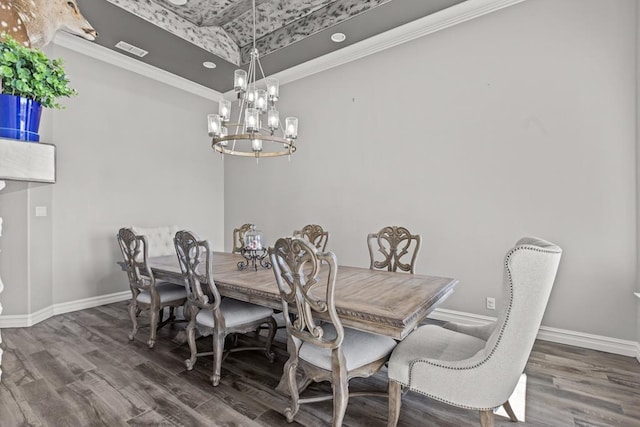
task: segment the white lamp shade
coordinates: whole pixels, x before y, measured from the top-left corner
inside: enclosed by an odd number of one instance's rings
[[[247,132],[255,132],[259,130],[259,110],[254,108],[247,108],[245,116],[245,128]]]
[[[265,79],[266,83],[268,96],[269,101],[273,101],[274,102],[278,100],[279,96],[279,80],[276,78],[267,78]]]
[[[224,137],[228,136],[228,131],[227,127],[222,126],[220,129],[220,133],[219,137]],[[228,145],[228,141],[224,140],[226,141],[221,141],[220,144],[221,146],[225,147]]]
[[[296,117],[287,117],[285,121],[285,138],[292,139],[296,139],[298,135],[298,118]]]
[[[260,110],[261,114],[262,113],[266,112],[267,106],[267,91],[262,89],[258,89],[255,93],[256,93],[255,107]]]
[[[245,70],[239,69],[234,71],[234,90],[237,92],[245,92],[247,88],[248,81],[247,77],[247,73]]]
[[[221,118],[221,120],[225,122],[229,121],[231,113],[231,102],[227,100],[221,100],[219,103],[219,113],[218,113]]]
[[[279,112],[274,108],[273,108],[268,111],[268,119],[267,117],[268,125],[269,129],[274,130],[278,129],[279,125]]]
[[[216,137],[220,135],[221,121],[220,116],[217,114],[210,114],[207,116],[208,120],[208,135],[212,137]]]

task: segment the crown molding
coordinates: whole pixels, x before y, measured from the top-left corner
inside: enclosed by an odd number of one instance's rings
[[[390,30],[362,41],[282,71],[271,76],[278,78],[281,84],[289,83],[365,57],[459,24],[497,11],[527,0],[468,0],[451,7]],[[224,99],[234,99],[236,93],[232,90],[224,93]]]
[[[522,2],[527,0],[467,0],[456,5],[406,24],[360,42],[288,69],[273,75],[283,84],[289,83],[365,57],[456,25]],[[59,31],[53,41],[57,45],[169,85],[216,102],[224,98],[234,99],[236,94],[232,91],[221,93],[138,60],[75,36]]]
[[[55,37],[53,42],[57,45],[74,51],[115,66],[141,75],[166,84],[193,94],[216,102],[223,98],[221,93],[186,79],[120,53],[111,50],[102,46],[77,37],[62,32],[58,32]]]

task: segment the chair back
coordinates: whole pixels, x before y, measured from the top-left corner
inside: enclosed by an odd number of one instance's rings
[[[145,235],[138,235],[130,228],[121,228],[116,236],[124,259],[125,267],[134,299],[143,290],[147,290],[153,285],[155,285],[155,278],[148,264],[148,247]]]
[[[195,234],[185,230],[176,233],[174,240],[176,252],[181,270],[188,284],[188,299],[189,303],[201,308],[217,311],[220,304],[221,297],[213,280],[213,273],[212,260],[213,254],[209,240],[199,240]]]
[[[406,272],[415,273],[416,259],[421,246],[421,235],[412,235],[407,228],[398,226],[388,226],[383,228],[377,233],[372,233],[367,236],[367,241],[370,257],[370,269],[385,269],[389,271],[395,272],[399,269]],[[382,254],[382,260],[375,261],[376,251]],[[408,262],[402,262],[406,255]]]
[[[244,245],[244,236],[251,228],[254,224],[247,223],[233,230],[233,246],[232,253],[240,253]]]
[[[309,242],[313,243],[318,250],[324,252],[326,248],[329,238],[329,232],[324,230],[320,225],[313,224],[309,224],[304,226],[301,230],[294,231],[294,237],[299,237],[306,238]]]
[[[337,261],[335,255],[331,252],[318,253],[316,246],[304,238],[287,237],[278,239],[273,247],[269,249],[269,253],[276,281],[280,292],[287,331],[290,336],[323,348],[335,349],[340,346],[344,337],[344,329],[335,309],[334,293],[337,268]],[[314,317],[321,313],[328,313],[337,334],[326,334],[321,322]],[[295,306],[297,311],[297,319],[292,323],[289,314],[289,305]]]
[[[504,393],[507,397],[513,389],[525,367],[542,321],[557,272],[562,252],[561,248],[554,244],[537,238],[526,237],[519,240],[516,244],[505,256],[503,286],[503,303],[495,328],[489,337],[484,350],[486,361],[492,360],[493,364],[501,368],[496,382],[506,388]]]

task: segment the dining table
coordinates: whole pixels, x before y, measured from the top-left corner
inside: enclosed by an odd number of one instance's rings
[[[335,289],[335,300],[336,310],[344,326],[364,331],[388,336],[398,340],[404,339],[420,322],[452,293],[458,281],[452,278],[374,270],[366,268],[339,265],[337,271]],[[238,263],[246,261],[241,255],[223,252],[213,252],[213,278],[219,292],[223,296],[281,310],[282,302],[272,269],[262,267],[239,269]],[[176,256],[161,256],[148,258],[148,264],[156,279],[178,284],[185,284],[185,279],[182,273]],[[312,292],[322,298],[327,284],[317,286]],[[320,319],[330,321],[326,312],[325,317],[318,315]],[[321,270],[321,275],[329,273],[327,268]]]

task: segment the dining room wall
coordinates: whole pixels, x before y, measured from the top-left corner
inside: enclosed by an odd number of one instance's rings
[[[636,214],[636,250],[637,254],[636,267],[636,297],[637,325],[636,334],[638,350],[637,358],[640,362],[640,217]],[[636,108],[636,213],[640,212],[640,175],[639,171],[640,165],[640,108]],[[640,106],[640,6],[636,4],[636,49],[635,53],[636,65],[636,106]]]
[[[190,229],[214,242],[215,248],[222,249],[223,223],[223,164],[212,154],[206,131],[206,114],[216,105],[210,100],[57,45],[49,45],[52,57],[62,57],[72,85],[80,95],[64,102],[65,110],[44,112],[51,117],[51,134],[47,141],[57,145],[57,182],[53,185],[14,183],[0,195],[0,215],[6,218],[1,246],[0,266],[6,291],[1,295],[5,315],[29,314],[53,304],[60,304],[118,293],[129,289],[126,276],[115,263],[122,258],[115,237],[119,227],[175,225]],[[35,217],[34,212],[37,205],[49,208],[47,218]]]
[[[636,302],[629,297],[636,286],[637,247],[636,118],[636,2],[631,0],[539,0],[528,1],[358,60],[284,85],[281,89],[280,116],[297,115],[300,121],[298,152],[291,158],[264,159],[259,162],[235,158],[225,158],[225,247],[230,250],[232,228],[247,221],[257,223],[270,243],[307,223],[319,223],[331,233],[328,248],[336,253],[340,264],[369,267],[365,236],[387,225],[403,225],[423,237],[423,247],[418,260],[418,273],[458,278],[460,283],[442,308],[493,317],[497,312],[485,308],[485,297],[500,297],[504,254],[521,236],[534,235],[553,241],[565,250],[543,324],[549,327],[624,340],[636,340]]]

